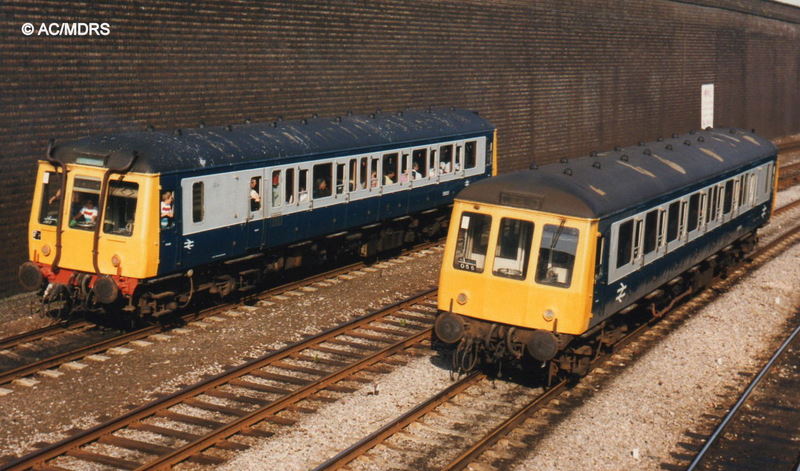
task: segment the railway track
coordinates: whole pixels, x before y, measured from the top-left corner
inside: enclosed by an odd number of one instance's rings
[[[490,414],[482,418],[483,423],[476,424],[468,419],[480,403],[463,398],[475,388],[483,388],[471,394],[489,402],[495,411],[509,408],[512,400],[503,403],[501,397],[492,398],[491,389],[485,385],[489,381],[482,373],[472,373],[317,467],[315,471],[343,469],[360,470],[376,466],[397,469],[426,469],[461,470],[480,460],[493,469],[505,469],[524,456],[555,417],[566,413],[571,404],[578,404],[597,387],[621,369],[627,361],[644,353],[661,338],[678,327],[693,313],[712,302],[720,292],[724,292],[743,279],[752,270],[765,264],[791,245],[800,242],[799,224],[752,254],[750,263],[740,265],[724,279],[717,279],[710,287],[676,308],[663,319],[653,318],[632,327],[629,333],[611,346],[607,353],[594,359],[593,365],[596,369],[578,383],[579,388],[569,388],[567,382],[563,381],[546,390],[519,387],[510,397],[516,398],[530,396],[523,406],[502,411],[506,416],[501,418]],[[536,414],[547,408],[557,414]],[[594,384],[581,390],[580,386],[588,382]],[[487,430],[478,433],[479,427]]]
[[[685,469],[688,471],[736,469],[778,469],[795,470],[800,469],[800,400],[797,395],[800,385],[800,378],[797,373],[797,366],[800,361],[800,325],[782,343],[708,436],[693,434],[696,443],[684,444],[684,447],[699,449]],[[669,469],[684,469],[681,464],[668,464]],[[678,457],[688,458],[692,455],[683,454]]]
[[[64,365],[75,365],[76,369],[82,367],[79,360],[108,352],[116,352],[137,341],[143,341],[155,334],[166,333],[174,327],[208,318],[231,310],[236,304],[226,303],[206,308],[198,312],[188,313],[180,317],[179,321],[171,325],[152,324],[138,329],[108,338],[107,335],[99,339],[95,338],[88,343],[84,342],[76,347],[30,360],[26,357],[13,367],[0,372],[0,387],[16,381],[28,385],[35,384],[38,380],[34,379],[33,375],[56,376],[60,374],[56,369]],[[251,304],[303,288],[329,279],[338,277],[365,267],[364,262],[358,262],[280,285],[246,297],[238,302]],[[73,325],[61,324],[2,339],[11,348],[71,332],[87,331],[97,326],[89,322],[82,321]],[[421,251],[439,244],[436,242],[419,245],[408,251]]]
[[[800,183],[800,162],[797,162],[783,165],[779,168],[779,175],[778,190],[780,191]]]
[[[146,405],[85,432],[23,457],[1,467],[5,470],[68,468],[93,463],[119,469],[164,469],[185,461],[215,466],[226,461],[231,453],[248,448],[244,437],[269,437],[276,429],[294,424],[294,415],[314,412],[316,404],[336,401],[335,394],[347,394],[356,390],[350,383],[371,382],[364,374],[386,373],[394,366],[406,363],[395,354],[413,354],[415,348],[424,347],[430,336],[431,326],[436,310],[434,289],[423,293],[247,363]]]

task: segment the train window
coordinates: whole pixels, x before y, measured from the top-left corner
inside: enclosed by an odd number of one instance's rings
[[[359,185],[358,189],[362,190],[367,188],[368,186],[369,171],[368,168],[368,157],[362,157],[360,162],[359,171]]]
[[[174,192],[169,190],[161,192],[160,209],[160,225],[161,229],[167,229],[173,227],[174,223],[175,208],[174,203]]]
[[[97,222],[98,214],[98,204],[101,182],[95,179],[76,177],[73,183],[73,190],[70,211],[70,219],[69,226],[77,229],[93,231]]]
[[[697,228],[698,224],[699,208],[699,204],[700,194],[696,193],[691,195],[689,201],[689,205],[687,227],[687,232],[692,232]]]
[[[305,202],[309,200],[308,183],[308,169],[300,169],[298,173],[298,202]]]
[[[456,145],[455,148],[456,149],[454,163],[454,170],[456,171],[460,171],[463,167],[462,154],[463,147],[460,145]]]
[[[577,247],[579,232],[576,228],[565,227],[563,222],[558,226],[546,224],[543,229],[536,275],[536,281],[541,284],[563,287],[570,287],[571,279]]]
[[[346,164],[342,163],[338,163],[336,169],[336,194],[343,194],[345,191],[346,183],[346,179],[345,174]]]
[[[53,172],[45,172],[42,178],[43,184],[41,204],[39,218],[39,223],[47,225],[57,225],[59,215],[58,213],[62,191],[62,180],[61,173]]]
[[[437,149],[431,149],[430,152],[429,166],[430,165],[429,174],[432,178],[438,174],[437,167],[438,163],[437,154]]]
[[[285,195],[284,200],[286,204],[294,204],[294,183],[295,169],[291,168],[286,170],[285,191]]]
[[[647,213],[645,217],[644,249],[644,253],[648,254],[655,250],[657,246],[657,239],[659,230],[658,223],[658,210],[654,210]]]
[[[631,259],[633,237],[633,220],[629,220],[619,225],[617,241],[617,249],[616,268],[619,268],[629,263]]]
[[[678,238],[679,233],[680,209],[681,202],[677,201],[670,204],[668,208],[667,225],[667,243],[671,242]]]
[[[106,206],[104,213],[103,230],[104,233],[126,236],[131,236],[133,232],[139,185],[137,183],[121,181],[111,181],[109,184],[108,196]]]
[[[274,170],[272,173],[272,185],[271,189],[272,207],[280,207],[282,203],[280,192],[280,180],[281,170]]]
[[[428,173],[429,166],[427,161],[428,153],[427,149],[415,149],[412,153],[412,166],[411,179],[415,180],[426,177]]]
[[[193,183],[192,188],[192,222],[197,223],[202,222],[204,218],[204,183],[201,181]]]
[[[313,166],[313,199],[328,197],[332,195],[332,171],[333,165],[330,163],[326,163],[322,164],[318,164]]]
[[[726,181],[724,186],[723,207],[722,213],[726,214],[730,213],[732,207],[733,195],[733,188],[734,184],[733,180]]]
[[[374,157],[371,159],[370,174],[370,188],[378,188],[380,185],[380,178],[379,165],[380,161],[378,157]]]
[[[398,182],[398,153],[392,153],[390,154],[383,154],[383,185],[390,185]]]
[[[470,141],[465,143],[465,168],[470,169],[476,167],[477,163],[476,154],[476,141]]]
[[[439,169],[441,174],[450,174],[453,170],[453,144],[449,145],[444,145],[440,147],[439,165]]]
[[[363,186],[359,186],[358,171],[358,159],[349,159],[349,173],[348,188],[350,192],[355,191],[358,189],[363,189]]]
[[[255,212],[261,210],[261,177],[251,177],[249,183],[249,191],[248,198],[249,202],[250,212]]]
[[[410,155],[406,153],[403,153],[400,160],[401,170],[399,177],[399,181],[402,183],[407,183],[410,179]]]
[[[493,275],[521,280],[526,278],[532,236],[534,226],[532,222],[502,217],[500,226],[495,254],[493,270]]]
[[[461,218],[457,241],[453,266],[457,269],[479,273],[483,272],[485,264],[485,258],[489,241],[489,235],[491,224],[491,216],[487,215],[470,212],[463,212]]]

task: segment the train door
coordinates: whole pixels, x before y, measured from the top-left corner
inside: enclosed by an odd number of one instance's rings
[[[160,234],[159,273],[170,272],[181,265],[180,257],[181,253],[180,248],[181,244],[179,227],[180,217],[180,213],[178,209],[181,203],[180,198],[182,197],[181,192],[175,191],[175,183],[167,184],[163,181],[160,193],[159,224],[160,228]]]
[[[247,215],[245,219],[243,238],[247,248],[260,248],[265,244],[263,226],[264,222],[265,200],[266,191],[265,190],[265,169],[260,169],[243,172],[239,179],[239,204],[243,204]]]

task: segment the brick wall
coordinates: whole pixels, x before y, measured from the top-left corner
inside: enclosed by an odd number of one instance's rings
[[[716,84],[715,123],[755,129],[770,138],[800,132],[799,59],[800,9],[765,1],[724,0],[672,1],[662,0],[596,1],[453,1],[413,2],[403,0],[236,2],[9,1],[0,4],[0,242],[0,295],[16,292],[16,268],[26,254],[26,228],[36,159],[43,157],[48,138],[63,140],[90,134],[142,129],[149,123],[158,128],[194,127],[202,120],[211,125],[307,116],[450,105],[478,110],[499,128],[501,172],[524,168],[533,160],[542,163],[699,127],[701,83]],[[105,37],[26,37],[20,32],[23,22],[109,22],[111,33]]]

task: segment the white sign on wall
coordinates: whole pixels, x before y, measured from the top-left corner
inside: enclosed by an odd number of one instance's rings
[[[703,84],[701,87],[701,122],[700,126],[702,130],[714,126],[714,83],[709,84]]]

